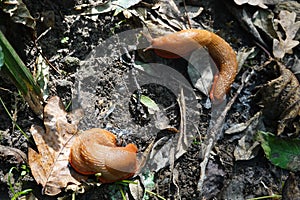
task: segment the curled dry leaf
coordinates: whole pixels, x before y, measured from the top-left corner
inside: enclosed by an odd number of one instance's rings
[[[37,146],[38,152],[37,152],[30,147],[28,153],[29,164],[33,175],[36,181],[43,186],[43,193],[50,195],[55,195],[61,192],[61,189],[66,187],[69,184],[79,185],[80,181],[83,177],[73,175],[68,167],[68,160],[70,152],[70,148],[75,134],[77,131],[76,124],[68,123],[67,114],[59,97],[56,96],[49,99],[47,104],[44,109],[44,120],[45,130],[41,127],[33,125],[30,131]]]
[[[260,89],[256,95],[256,99],[260,101],[261,106],[263,107],[263,111],[264,121],[268,127],[277,127],[277,133],[278,135],[282,133],[286,127],[290,127],[295,118],[300,115],[300,92],[299,83],[297,79],[293,73],[282,64],[278,62],[271,62],[266,66],[271,68],[273,72],[275,71],[279,72],[280,76],[271,81],[266,84]],[[296,127],[299,126],[299,122],[295,121],[293,125],[296,130],[296,134],[298,130]]]

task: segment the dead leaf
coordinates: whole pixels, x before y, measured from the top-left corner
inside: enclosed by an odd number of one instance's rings
[[[43,94],[43,99],[46,100],[49,94],[48,81],[49,83],[49,66],[48,64],[41,54],[37,57],[36,62],[36,66],[37,70],[35,75],[35,79],[38,84],[40,87]]]
[[[35,30],[36,24],[36,22],[34,18],[30,15],[29,11],[26,6],[23,2],[22,0],[4,0],[6,1],[1,1],[0,6],[4,12],[9,14],[12,20],[17,23],[20,23],[26,26]]]
[[[299,199],[300,195],[300,190],[298,184],[299,186],[299,175],[295,175],[295,174],[291,172],[289,175],[289,176],[285,182],[284,185],[282,192],[282,199],[292,199],[296,200]]]
[[[181,1],[167,0],[160,0],[152,7],[152,11],[147,13],[147,18],[145,17],[142,19],[150,33],[155,36],[159,36],[164,35],[171,32],[175,32],[177,30],[187,29],[191,27],[204,27],[193,19],[200,15],[203,9],[198,6],[180,6]]]
[[[264,9],[265,9],[269,8],[265,5],[275,5],[283,1],[284,0],[234,0],[234,2],[238,5],[242,5],[247,3],[248,4],[254,6],[258,6]]]
[[[83,176],[74,177],[71,172],[68,166],[68,161],[71,145],[77,130],[76,124],[72,124],[68,122],[67,113],[64,109],[64,107],[59,97],[56,96],[49,99],[47,104],[44,109],[44,120],[45,130],[41,127],[33,125],[30,130],[36,144],[38,151],[38,153],[30,147],[28,153],[29,164],[33,175],[37,183],[41,184],[43,187],[43,193],[50,195],[55,195],[61,192],[62,188],[65,188],[69,184],[80,185],[80,181]]]
[[[265,9],[269,8],[265,5],[263,0],[234,0],[234,2],[238,5],[242,5],[247,3],[248,4],[254,6],[258,6]]]
[[[300,2],[294,1],[283,1],[276,5],[273,11],[274,11],[278,16],[281,10],[286,10],[290,12],[295,12],[296,14],[296,21],[300,21]],[[299,29],[294,39],[296,40],[300,40],[300,32]]]
[[[282,133],[286,127],[290,127],[295,118],[300,114],[300,92],[299,83],[297,79],[293,73],[282,64],[274,61],[269,63],[266,67],[271,69],[273,73],[277,71],[280,75],[279,77],[269,82],[262,87],[258,92],[255,97],[260,103],[263,108],[263,112],[264,120],[268,127],[277,127],[277,133],[278,135]]]
[[[132,197],[132,199],[137,200],[143,199],[143,197],[145,193],[145,188],[142,182],[138,179],[137,179],[132,182],[134,183],[129,183],[129,190],[130,194]]]
[[[269,42],[270,42],[275,38],[277,38],[277,33],[274,27],[274,13],[270,10],[262,10],[260,9],[253,14],[253,24],[261,31],[261,35],[263,33],[268,41]]]
[[[213,70],[217,68],[215,64],[211,58],[208,52],[204,48],[200,48],[195,51],[192,54],[189,59],[188,66],[188,74],[194,87],[198,89],[200,91],[208,97],[209,93],[213,80],[214,75],[213,74]]]
[[[114,15],[116,15],[125,10],[139,3],[142,0],[113,0],[111,1],[107,1],[103,3],[102,1],[98,1],[94,3],[77,5],[75,7],[76,10],[82,10],[84,11],[80,14],[83,15],[97,15],[102,13],[106,13],[111,11],[115,11]]]
[[[273,41],[273,53],[276,58],[282,59],[286,53],[291,54],[293,53],[292,49],[299,44],[299,41],[297,41],[289,39],[282,40],[280,37],[279,40],[275,39]]]
[[[292,49],[299,44],[299,41],[295,40],[293,40],[295,37],[300,27],[300,21],[295,22],[296,18],[296,14],[295,12],[291,12],[284,10],[282,10],[279,14],[279,20],[275,19],[274,18],[274,22],[280,25],[284,31],[285,32],[285,36],[282,35],[280,31],[277,30],[278,39],[274,39],[273,42],[273,53],[276,58],[283,58],[286,53],[291,54],[293,53]]]
[[[238,52],[237,55],[238,67],[239,71],[245,63],[247,61],[245,60],[252,59],[258,52],[258,50],[254,47],[242,47]]]
[[[234,153],[235,160],[249,160],[253,158],[258,154],[259,148],[260,147],[259,142],[255,141],[254,140],[254,136],[256,135],[257,131],[258,130],[262,130],[264,129],[261,116],[261,112],[258,112],[250,119],[246,122],[247,126],[245,130],[243,131],[244,133],[243,138],[239,139],[238,144],[235,148]]]

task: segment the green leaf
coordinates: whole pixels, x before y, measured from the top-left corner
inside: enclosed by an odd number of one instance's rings
[[[273,134],[261,131],[259,131],[256,138],[260,143],[261,141],[261,145],[265,153],[267,158],[271,161],[271,163],[284,169],[285,169],[293,171],[300,171],[300,140],[298,139],[282,138],[277,137]]]
[[[160,110],[158,105],[156,104],[154,100],[153,101],[150,97],[143,95],[141,95],[140,100],[141,103],[149,109],[151,109],[153,111],[158,111]],[[134,94],[134,98],[137,98],[137,95]]]

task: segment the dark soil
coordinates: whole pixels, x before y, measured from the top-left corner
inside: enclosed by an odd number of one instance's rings
[[[112,13],[100,14],[96,20],[92,20],[90,16],[80,16],[73,8],[75,1],[30,1],[24,1],[33,17],[47,16],[43,22],[37,21],[37,37],[45,32],[49,26],[53,26],[51,30],[41,37],[35,46],[31,31],[19,24],[14,24],[6,14],[0,12],[1,29],[28,67],[33,71],[34,62],[38,52],[42,52],[52,65],[64,73],[58,73],[54,67],[50,67],[49,96],[59,95],[66,106],[72,101],[72,105],[69,110],[75,109],[80,104],[86,106],[86,113],[80,124],[80,129],[99,127],[114,130],[125,143],[134,142],[139,148],[140,153],[144,152],[159,131],[164,136],[159,127],[163,123],[163,118],[154,118],[143,104],[138,104],[134,95],[145,95],[154,99],[167,114],[163,113],[168,119],[167,125],[175,129],[180,129],[180,110],[176,93],[178,84],[166,83],[172,85],[172,89],[154,83],[148,84],[143,83],[143,73],[132,69],[131,58],[124,54],[120,59],[120,55],[125,50],[119,48],[118,42],[122,43],[126,39],[118,38],[99,53],[102,59],[96,62],[102,69],[97,71],[97,79],[93,73],[80,81],[88,81],[86,92],[94,98],[85,99],[76,92],[78,82],[76,72],[80,67],[79,61],[87,60],[93,50],[99,51],[98,45],[112,36],[124,31],[141,27],[136,21],[126,20],[120,15],[114,17]],[[196,125],[196,131],[186,153],[175,161],[173,168],[168,165],[157,171],[154,177],[154,188],[153,192],[167,199],[221,199],[246,199],[274,194],[282,194],[283,184],[287,179],[289,172],[273,166],[265,157],[263,152],[260,148],[256,157],[250,160],[244,161],[235,161],[233,152],[242,134],[226,135],[217,143],[207,167],[207,179],[201,192],[196,189],[200,175],[201,149],[201,143],[205,138],[205,134],[209,125],[210,115],[210,109],[204,107],[206,96],[195,90],[197,99],[196,106],[191,109],[196,113],[199,119],[188,116],[192,125]],[[9,117],[2,104],[0,104],[0,145],[9,148],[13,148],[9,154],[8,150],[0,151],[0,200],[11,199],[13,195],[13,191],[9,189],[10,181],[15,193],[29,188],[37,199],[58,199],[41,194],[42,187],[36,183],[31,174],[21,175],[22,165],[26,164],[26,158],[28,146],[35,147],[29,131],[32,124],[42,124],[42,120],[37,117],[30,109],[19,94],[17,90],[0,71],[0,95],[9,112],[29,138],[29,140],[21,133]],[[202,1],[204,10],[198,20],[214,30],[231,44],[236,51],[242,48],[255,45],[253,38],[245,31],[221,2],[213,1]],[[252,100],[251,96],[255,91],[255,87],[270,79],[266,78],[262,81],[257,79],[257,74],[247,84],[227,116],[224,125],[224,130],[235,124],[247,121],[259,109]],[[100,186],[92,185],[82,194],[77,194],[76,199],[109,199],[112,194],[118,194],[117,199],[121,199],[119,184],[104,184]],[[169,61],[153,55],[147,62],[154,62],[165,63],[174,68],[179,65],[186,65],[186,61],[178,59]],[[265,63],[267,56],[261,51],[250,65]],[[247,69],[243,68],[237,77],[229,96],[233,95],[240,84],[241,74]],[[135,53],[137,60],[145,60],[138,52],[127,50],[131,56]],[[59,196],[71,200],[72,192],[63,192]],[[140,78],[138,84],[129,83],[133,76]],[[69,37],[68,43],[61,43],[61,39]],[[186,68],[180,71],[186,78]],[[150,199],[158,199],[158,197],[150,195]],[[125,20],[121,25],[117,25],[121,20]],[[12,176],[8,173],[13,167]],[[187,78],[186,85],[191,81]],[[142,90],[137,90],[140,85]],[[14,151],[15,148],[21,152]]]

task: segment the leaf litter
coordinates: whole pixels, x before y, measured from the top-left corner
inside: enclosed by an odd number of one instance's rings
[[[299,126],[299,121],[294,121],[300,114],[300,92],[299,81],[291,71],[285,67],[282,63],[273,61],[266,64],[266,68],[272,71],[279,73],[278,77],[270,81],[261,87],[256,94],[255,98],[259,103],[262,107],[263,117],[264,115],[264,121],[268,127],[277,127],[273,131],[280,135],[284,131],[286,127],[291,128]],[[298,132],[293,133],[298,135]]]
[[[49,195],[58,195],[68,184],[80,185],[80,180],[84,178],[84,176],[76,176],[71,173],[71,169],[68,167],[70,150],[74,136],[77,132],[76,124],[69,123],[67,114],[59,97],[55,96],[49,99],[47,104],[44,109],[44,121],[45,129],[39,126],[33,125],[30,130],[37,147],[38,152],[31,148],[28,151],[28,158],[30,167],[33,175],[36,181],[43,186],[43,193]]]
[[[282,52],[286,51],[286,49],[280,51],[282,51]],[[261,2],[262,2],[262,1],[261,0]]]
[[[274,22],[281,26],[285,33],[284,37],[279,31],[277,31],[278,39],[275,38],[273,41],[273,53],[276,58],[283,58],[286,53],[291,54],[293,53],[292,49],[298,45],[300,41],[294,40],[294,39],[300,27],[300,21],[295,22],[296,18],[296,13],[283,10],[279,13],[279,20],[275,19]]]

